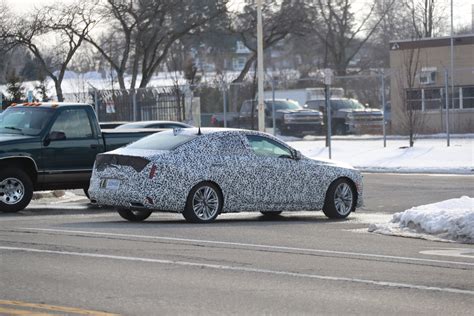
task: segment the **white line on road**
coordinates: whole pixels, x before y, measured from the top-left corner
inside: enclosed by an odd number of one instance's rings
[[[136,235],[112,233],[66,230],[34,228],[18,228],[18,229],[30,231],[39,231],[63,233],[69,233],[98,236],[120,237],[155,240],[161,240],[198,243],[223,245],[243,247],[289,251],[302,251],[310,253],[316,253],[333,254],[350,256],[397,260],[410,261],[414,262],[437,263],[470,266],[474,266],[474,263],[440,260],[419,258],[395,256],[372,254],[353,252],[336,251],[330,250],[316,249],[302,248],[268,245],[244,243],[209,240],[189,239],[183,238],[156,236]]]
[[[42,253],[74,256],[94,258],[118,260],[133,261],[151,263],[165,264],[183,266],[205,268],[232,271],[256,273],[295,277],[302,278],[335,281],[339,281],[386,287],[411,289],[452,293],[459,294],[474,295],[474,291],[451,288],[445,288],[411,284],[385,281],[379,281],[354,278],[338,277],[285,271],[251,268],[223,265],[169,260],[145,258],[109,255],[93,253],[85,253],[47,250],[30,248],[8,247],[4,247],[0,246],[1,250],[19,251],[37,253]]]

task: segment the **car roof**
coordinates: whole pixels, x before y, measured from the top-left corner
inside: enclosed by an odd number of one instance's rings
[[[205,135],[220,134],[224,134],[228,135],[230,134],[251,135],[258,135],[267,137],[272,139],[276,139],[281,142],[282,141],[270,134],[258,131],[252,130],[241,129],[233,128],[209,127],[199,128],[194,127],[190,128],[183,128],[181,129],[167,130],[160,133],[167,134],[174,134],[176,133],[188,135]]]

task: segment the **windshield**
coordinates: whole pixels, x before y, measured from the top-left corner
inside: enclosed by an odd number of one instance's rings
[[[19,134],[35,136],[40,134],[50,120],[54,112],[54,109],[36,107],[32,108],[18,107],[19,108],[10,107],[0,114],[0,134]]]
[[[293,101],[281,100],[280,100],[273,102],[271,101],[267,103],[269,110],[272,110],[272,104],[276,105],[275,106],[275,109],[276,111],[281,110],[298,110],[302,108],[300,105]]]
[[[331,100],[331,106],[336,109],[338,110],[341,109],[364,109],[364,106],[356,100],[352,99],[340,99],[336,100]]]
[[[181,133],[177,134],[165,132],[159,132],[161,133],[156,133],[141,139],[127,146],[129,148],[151,150],[173,150],[183,144],[197,137],[197,134],[185,134]]]

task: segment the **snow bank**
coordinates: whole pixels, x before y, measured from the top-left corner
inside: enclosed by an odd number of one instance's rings
[[[332,159],[347,163],[362,171],[373,172],[412,173],[425,173],[474,174],[474,137],[465,137],[452,138],[450,147],[446,147],[446,140],[438,138],[417,139],[413,148],[407,147],[408,139],[389,139],[384,149],[382,139],[377,139],[360,136],[345,136],[332,140]],[[307,156],[313,158],[328,158],[328,149],[325,145],[324,139],[311,140],[306,138],[302,141],[287,140],[290,145]]]
[[[474,198],[464,196],[457,199],[452,199],[436,203],[414,207],[408,210],[394,214],[390,223],[384,224],[373,224],[369,226],[369,232],[391,235],[410,237],[415,237],[427,239],[456,241],[463,243],[474,243]]]

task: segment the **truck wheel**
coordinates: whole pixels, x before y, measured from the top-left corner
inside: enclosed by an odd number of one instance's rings
[[[344,123],[338,123],[335,128],[335,134],[338,135],[345,135],[346,133],[346,128]]]
[[[11,213],[20,211],[27,207],[31,200],[33,193],[33,185],[29,176],[23,171],[17,168],[9,168],[9,169],[0,171],[0,209],[4,212]]]

